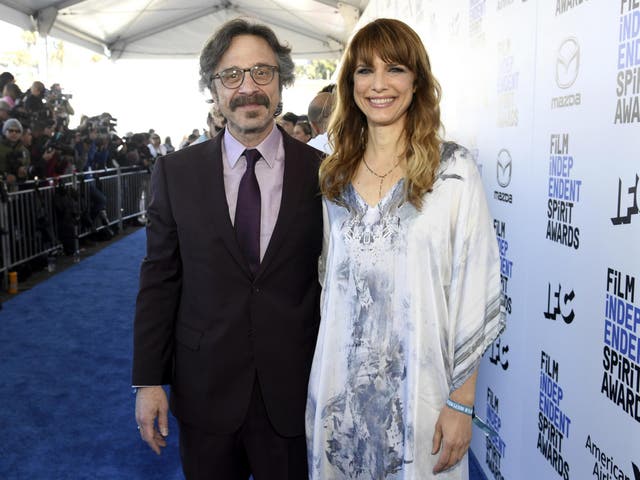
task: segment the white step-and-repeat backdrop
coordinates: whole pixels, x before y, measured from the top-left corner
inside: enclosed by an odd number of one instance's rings
[[[409,23],[421,36],[431,57],[433,70],[443,87],[443,116],[447,137],[468,147],[476,156],[490,202],[502,263],[502,282],[508,314],[507,331],[490,347],[483,360],[477,388],[476,411],[490,421],[500,436],[488,438],[475,428],[472,449],[489,478],[521,480],[561,479],[640,479],[640,217],[638,209],[640,165],[640,0],[371,0],[359,24],[380,17],[394,17]]]

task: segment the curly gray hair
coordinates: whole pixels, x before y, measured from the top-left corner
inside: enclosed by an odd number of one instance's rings
[[[291,55],[291,47],[280,43],[272,29],[265,25],[256,23],[252,23],[245,19],[239,18],[227,22],[218,29],[205,44],[200,55],[200,74],[199,85],[201,90],[213,89],[213,76],[220,60],[227,50],[234,37],[241,35],[253,35],[264,39],[273,50],[277,57],[279,76],[279,90],[294,84],[294,65]]]

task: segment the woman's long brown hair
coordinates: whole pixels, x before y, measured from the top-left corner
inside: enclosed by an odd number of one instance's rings
[[[324,160],[320,169],[320,185],[323,194],[332,201],[339,201],[341,194],[352,179],[366,148],[368,135],[366,118],[354,101],[354,73],[358,64],[373,65],[376,55],[385,62],[403,65],[415,74],[415,93],[407,112],[404,138],[406,165],[405,185],[407,198],[417,209],[421,208],[424,194],[432,188],[440,159],[440,132],[441,126],[439,105],[441,93],[440,85],[432,74],[429,59],[421,40],[414,30],[401,21],[393,19],[378,19],[366,25],[355,34],[346,51],[337,81],[337,102],[329,124],[328,133],[334,148],[333,153]]]

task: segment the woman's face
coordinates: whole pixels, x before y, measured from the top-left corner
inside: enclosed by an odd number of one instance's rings
[[[384,62],[380,57],[375,56],[372,65],[359,61],[353,74],[354,86],[353,92],[355,102],[366,117],[369,127],[397,125],[399,121],[403,127],[406,119],[406,113],[412,101],[414,92],[415,74],[404,65]]]
[[[298,125],[297,124],[294,128],[293,133],[293,137],[304,143],[307,143],[311,138],[311,136],[306,134],[302,126]]]

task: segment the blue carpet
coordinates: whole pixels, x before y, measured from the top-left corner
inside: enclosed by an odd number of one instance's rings
[[[0,479],[7,480],[156,480],[183,480],[179,462],[177,425],[171,416],[168,444],[159,458],[139,438],[134,419],[134,397],[130,389],[132,326],[139,267],[145,249],[145,231],[140,229],[81,262],[7,301],[0,313],[0,430],[6,439],[0,443]],[[470,480],[487,480],[470,454]]]
[[[0,430],[6,437],[0,444],[0,479],[144,479],[182,479],[177,448],[177,427],[172,418],[169,445],[159,458],[139,438],[134,417],[134,397],[130,388],[132,325],[139,266],[144,253],[145,231],[141,229],[116,243],[6,302],[0,316],[0,406]]]
[[[488,480],[481,468],[480,464],[473,452],[473,451],[469,450],[469,480]]]

